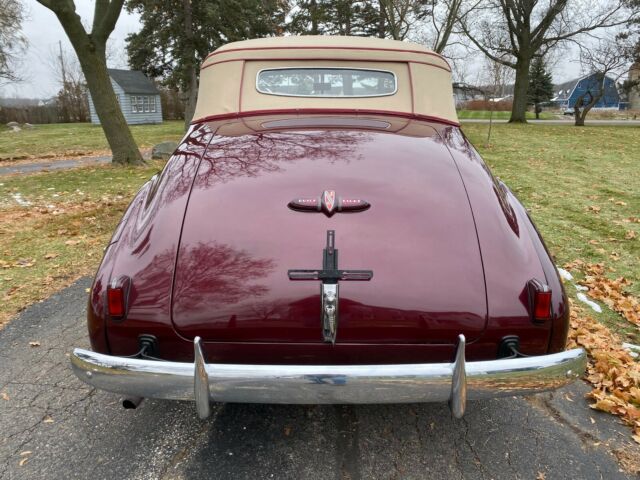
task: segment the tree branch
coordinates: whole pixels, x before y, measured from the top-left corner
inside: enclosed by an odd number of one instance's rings
[[[108,5],[99,24],[95,24],[96,19],[94,16],[94,29],[92,32],[92,36],[96,37],[103,43],[105,43],[109,36],[113,31],[118,20],[125,0],[97,0],[95,14],[97,18],[99,4],[108,3]]]
[[[479,42],[472,36],[464,22],[461,22],[461,27],[464,33],[479,50],[492,60],[501,64],[515,69],[516,65],[515,63],[499,57],[493,54],[483,45]]]

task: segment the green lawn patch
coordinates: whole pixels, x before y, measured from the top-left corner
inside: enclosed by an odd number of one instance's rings
[[[488,120],[491,116],[492,111],[480,110],[459,110],[457,113],[459,119],[463,120],[466,119],[479,119]],[[493,120],[508,120],[511,115],[511,111],[493,111]],[[547,112],[543,112],[539,115],[541,120],[555,119],[556,115]],[[532,112],[526,112],[526,119],[535,119],[535,114]]]
[[[88,123],[70,123],[68,124],[51,124],[37,125],[32,129],[24,129],[18,132],[13,132],[7,129],[0,129],[0,161],[13,159],[87,155],[97,152],[108,151],[109,147],[101,126]],[[130,127],[134,137],[140,148],[150,147],[164,140],[180,140],[184,134],[184,123],[180,121],[168,121],[154,125],[134,125]]]

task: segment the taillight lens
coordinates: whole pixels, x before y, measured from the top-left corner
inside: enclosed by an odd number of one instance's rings
[[[536,292],[534,314],[536,320],[549,320],[551,317],[551,292],[550,291],[546,292]]]
[[[107,291],[108,309],[108,313],[110,317],[117,318],[122,318],[125,313],[125,300],[124,289],[121,287],[108,287]]]
[[[552,292],[548,286],[533,278],[529,283],[530,310],[534,321],[539,322],[549,321],[552,317]]]
[[[107,312],[110,319],[121,320],[127,317],[128,305],[131,283],[131,279],[127,276],[121,276],[112,280],[107,288]]]

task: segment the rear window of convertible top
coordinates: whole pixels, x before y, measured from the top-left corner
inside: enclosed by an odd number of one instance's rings
[[[297,68],[287,68],[265,69],[260,71],[257,76],[256,87],[260,93],[273,95],[305,97],[371,97],[393,95],[397,89],[396,77],[393,72],[381,70],[317,67],[301,67]]]

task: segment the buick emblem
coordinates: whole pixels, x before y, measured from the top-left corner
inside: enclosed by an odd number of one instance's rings
[[[334,210],[335,204],[335,191],[331,190],[325,190],[322,195],[322,209],[331,215],[332,215]]]
[[[288,203],[288,207],[294,211],[323,213],[329,217],[336,213],[352,213],[364,211],[370,208],[370,204],[363,199],[353,198],[345,198],[337,196],[335,190],[325,190],[319,197],[311,198],[297,198]]]

